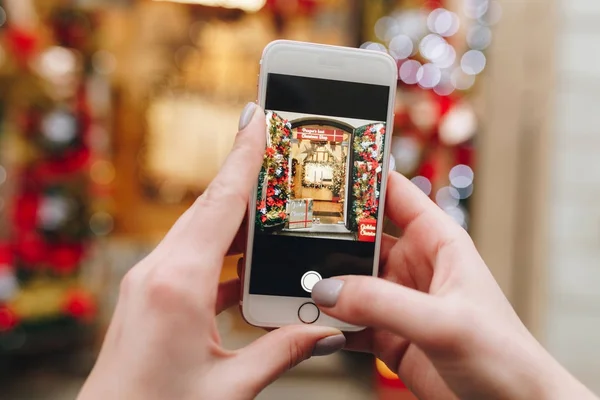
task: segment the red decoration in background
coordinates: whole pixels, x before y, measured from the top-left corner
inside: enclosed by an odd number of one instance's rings
[[[7,243],[0,243],[0,268],[2,268],[2,266],[11,266],[13,263],[14,256],[13,254],[13,250],[11,245]]]
[[[17,62],[21,65],[26,64],[36,52],[37,48],[37,39],[34,33],[29,32],[13,27],[6,28],[6,37],[9,49],[13,54]]]
[[[84,249],[82,245],[78,244],[69,245],[67,244],[62,244],[60,245],[52,246],[48,255],[48,261],[52,266],[54,271],[58,274],[70,274],[75,272],[84,255]]]
[[[40,265],[46,261],[48,246],[44,240],[34,231],[17,236],[17,239],[15,247],[15,254],[19,260],[19,261],[23,263],[25,267],[31,268]]]
[[[10,307],[4,306],[0,306],[0,333],[8,331],[14,329],[18,325],[20,321],[18,317]]]
[[[70,316],[79,320],[88,321],[95,317],[97,308],[93,296],[82,290],[72,290],[67,295],[63,307],[63,311]]]

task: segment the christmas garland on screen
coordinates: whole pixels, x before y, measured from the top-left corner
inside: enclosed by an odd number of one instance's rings
[[[307,161],[305,160],[302,171],[302,186],[306,188],[321,189],[327,188],[331,190],[333,185],[329,185],[322,183],[310,183],[306,181],[306,164],[314,164],[326,166],[331,167],[335,171],[337,163],[328,161]]]
[[[386,131],[385,124],[375,124],[359,128],[355,132],[353,144],[354,159],[353,172],[353,186],[352,191],[354,199],[352,207],[351,228],[353,231],[357,231],[359,221],[365,219],[377,219],[381,181],[380,176],[382,169],[384,139]]]
[[[289,162],[291,143],[291,124],[273,112],[267,112],[267,125],[268,139],[266,152],[259,177],[257,196],[256,226],[262,230],[266,228],[283,227],[287,220],[286,207],[290,197],[289,172]]]

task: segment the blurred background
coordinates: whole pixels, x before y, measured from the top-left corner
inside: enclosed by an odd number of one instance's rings
[[[0,0],[0,399],[73,399],[95,359],[115,303],[121,277],[152,249],[176,219],[206,187],[230,150],[243,104],[255,99],[260,55],[267,42],[282,38],[366,48],[388,52],[397,60],[400,76],[392,151],[398,171],[406,175],[471,234],[499,283],[528,327],[569,370],[600,394],[600,345],[600,208],[595,196],[600,193],[600,115],[595,108],[600,82],[600,2],[594,0],[99,0]],[[265,391],[261,399],[362,399],[411,398],[393,374],[371,357],[344,353],[304,363]],[[262,333],[245,325],[234,310],[219,316],[219,327],[227,347],[238,348]],[[223,280],[235,276],[236,258],[225,260]]]

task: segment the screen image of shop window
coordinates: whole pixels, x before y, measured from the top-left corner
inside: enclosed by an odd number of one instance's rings
[[[384,122],[301,114],[279,111],[267,111],[267,149],[259,179],[257,195],[256,233],[263,234],[374,242],[376,234],[386,128]]]

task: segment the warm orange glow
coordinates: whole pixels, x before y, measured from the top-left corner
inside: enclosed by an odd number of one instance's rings
[[[376,367],[379,374],[386,379],[394,380],[398,380],[399,379],[397,375],[390,369],[389,369],[385,363],[378,359],[376,361]]]

